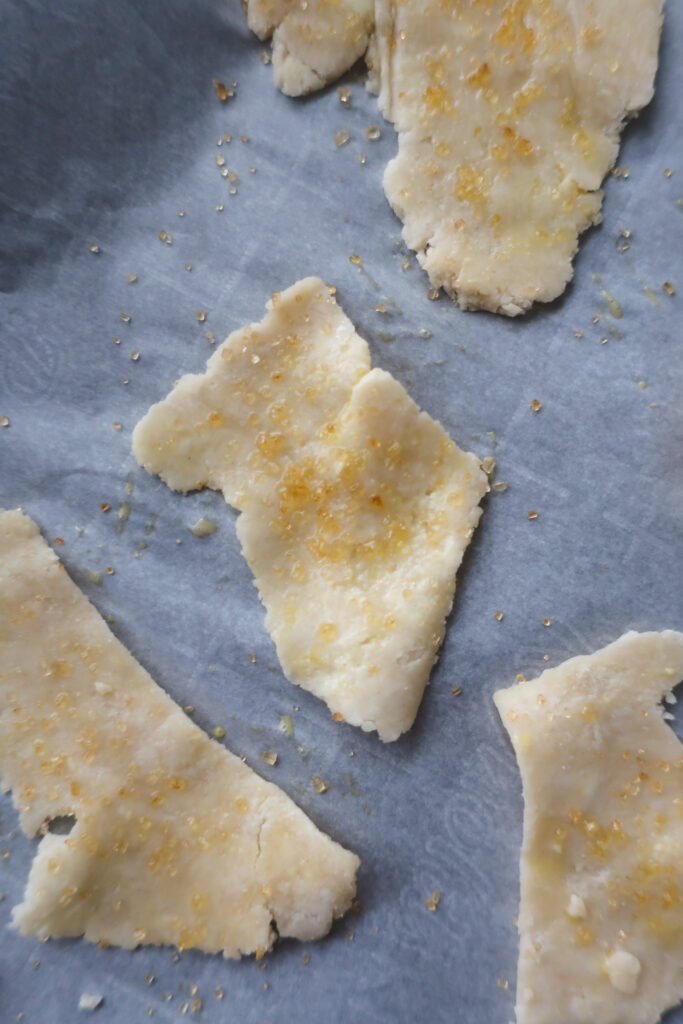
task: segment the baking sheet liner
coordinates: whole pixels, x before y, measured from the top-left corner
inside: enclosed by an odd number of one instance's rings
[[[683,87],[683,5],[668,5],[656,98],[627,132],[619,161],[630,177],[607,180],[603,224],[584,237],[573,282],[562,299],[517,321],[457,311],[447,299],[428,300],[428,281],[400,241],[400,226],[381,192],[382,169],[397,147],[357,69],[345,77],[352,99],[346,110],[334,87],[304,101],[279,95],[238,3],[184,2],[5,0],[0,35],[3,157],[0,163],[0,413],[11,421],[0,433],[0,505],[24,506],[58,548],[68,570],[154,678],[208,730],[222,723],[228,746],[291,795],[318,825],[361,856],[360,908],[317,944],[282,943],[260,963],[145,948],[133,953],[76,942],[24,940],[4,927],[23,892],[35,843],[20,835],[9,797],[0,800],[0,1021],[72,1023],[83,990],[104,996],[97,1021],[112,1022],[195,1019],[253,1024],[375,1023],[504,1024],[513,1017],[521,798],[519,774],[490,698],[495,689],[615,639],[627,629],[683,627],[683,437],[681,331],[683,192],[679,103]],[[312,272],[337,285],[340,302],[371,347],[373,363],[392,372],[462,446],[496,458],[505,493],[492,493],[462,569],[447,639],[413,731],[394,745],[332,721],[323,703],[285,681],[264,626],[264,614],[234,534],[235,514],[211,491],[182,498],[137,467],[129,448],[135,422],[183,371],[200,371],[215,338],[260,317],[269,294]],[[199,540],[188,529],[203,515],[217,521],[217,533]],[[219,102],[211,78],[238,83],[231,101]],[[220,155],[239,176],[234,195],[215,160]],[[616,296],[624,317],[611,316],[601,289]],[[293,716],[293,739],[278,731],[282,714]],[[330,785],[324,796],[313,792],[313,774]],[[260,761],[265,749],[278,751],[276,767]],[[424,905],[437,888],[442,896],[434,913]],[[116,510],[126,500],[131,517],[120,525]],[[351,139],[337,148],[333,136],[345,127]],[[365,127],[382,127],[378,141],[367,140]],[[661,289],[666,280],[680,288],[672,298]],[[107,569],[99,587],[87,574]]]

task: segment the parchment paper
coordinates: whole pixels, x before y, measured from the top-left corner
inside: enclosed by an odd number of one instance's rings
[[[192,1019],[190,985],[204,1004],[194,1019],[240,1024],[413,1024],[506,1024],[513,1014],[522,793],[516,763],[490,700],[494,689],[611,641],[628,629],[683,627],[683,413],[681,405],[682,194],[680,99],[683,89],[683,6],[668,5],[656,100],[627,132],[619,161],[630,176],[607,181],[603,225],[584,238],[573,284],[561,300],[518,321],[457,311],[447,299],[427,300],[428,280],[400,243],[400,226],[383,196],[380,177],[397,144],[356,72],[345,79],[353,98],[345,110],[334,87],[303,102],[279,95],[236,1],[5,0],[0,17],[2,85],[0,411],[11,423],[0,431],[0,505],[24,506],[58,548],[67,568],[130,649],[177,702],[193,704],[201,726],[225,725],[227,745],[293,797],[318,825],[361,856],[360,909],[318,944],[281,943],[261,964],[166,950],[102,950],[80,941],[32,942],[4,928],[23,891],[35,845],[20,834],[9,797],[0,801],[0,1021],[63,1024],[79,1019],[78,998],[85,990],[105,997],[95,1019],[105,1024],[151,1019],[165,1023]],[[333,721],[322,703],[286,682],[264,627],[264,614],[234,535],[234,513],[212,492],[182,498],[137,467],[130,452],[131,429],[183,371],[200,371],[215,339],[260,316],[269,293],[313,272],[336,284],[341,303],[371,347],[374,363],[391,371],[462,446],[495,458],[508,491],[491,495],[459,577],[456,604],[440,660],[413,731],[394,745]],[[219,523],[216,534],[197,540],[188,529],[204,514]],[[233,196],[215,160],[221,155],[240,178]],[[235,98],[221,104],[211,84],[236,80]],[[289,741],[277,730],[282,713],[292,714],[296,736]],[[624,318],[610,316],[601,288],[618,298]],[[131,516],[117,533],[117,509],[127,500]],[[314,773],[329,783],[326,795],[312,791]],[[280,755],[275,768],[260,761],[266,748]],[[368,142],[364,127],[379,123],[382,137]],[[442,900],[432,914],[424,904],[437,888]],[[337,149],[333,135],[345,127],[351,141]],[[110,566],[99,587],[87,577]],[[666,280],[679,288],[672,298],[661,289]]]

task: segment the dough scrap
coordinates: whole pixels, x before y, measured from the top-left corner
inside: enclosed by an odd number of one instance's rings
[[[617,158],[621,129],[653,96],[664,0],[397,0],[374,0],[375,30],[368,47],[369,87],[378,94],[380,110],[399,132],[398,155],[387,165],[383,184],[389,202],[404,224],[403,236],[436,288],[444,288],[463,309],[483,309],[511,316],[526,312],[534,302],[548,302],[561,295],[573,274],[572,263],[581,233],[601,219],[602,181]],[[330,37],[316,39],[310,27],[306,63],[314,65],[317,46],[323,62],[329,53]],[[299,81],[297,89],[286,87],[286,76],[276,70],[276,83],[292,96],[318,86]],[[326,63],[325,82],[333,76],[333,65]]]
[[[660,702],[683,677],[683,633],[629,633],[593,655],[573,658],[533,680],[496,692],[494,699],[517,755],[524,788],[524,835],[521,856],[520,947],[517,989],[517,1024],[655,1024],[663,1012],[683,998],[683,746],[666,723]]]
[[[662,17],[662,0],[460,0],[446,5],[439,0],[376,0],[377,37],[373,46],[374,78],[381,110],[399,131],[399,154],[388,164],[383,181],[388,200],[404,224],[403,235],[436,287],[443,287],[465,309],[484,309],[513,316],[527,311],[534,301],[549,302],[563,292],[570,277],[579,234],[599,220],[602,200],[601,182],[616,159],[623,122],[652,98]]]
[[[286,95],[298,96],[320,89],[343,74],[365,53],[373,25],[373,0],[297,0],[247,0],[248,25],[261,40],[272,36],[272,60],[275,85]]]
[[[47,820],[64,815],[77,819],[69,835],[45,834],[31,868],[24,900],[13,912],[13,923],[23,935],[74,936],[127,948],[148,944],[194,947],[232,957],[269,950],[278,934],[310,941],[326,934],[334,917],[346,912],[354,895],[358,858],[321,833],[281,790],[265,781],[221,745],[209,739],[158,686],[115,637],[41,537],[35,524],[20,512],[2,512],[0,524],[0,786],[11,791],[25,834],[35,836]]]
[[[309,277],[276,296],[264,320],[232,334],[208,361],[206,374],[184,376],[164,401],[152,407],[133,432],[133,451],[139,463],[180,492],[206,486],[222,490],[227,501],[241,512],[236,528],[267,612],[266,622],[287,677],[325,700],[334,715],[392,741],[412,725],[443,635],[455,588],[455,574],[481,513],[479,503],[489,485],[475,455],[461,451],[434,420],[419,410],[394,377],[370,366],[369,350],[321,280]]]

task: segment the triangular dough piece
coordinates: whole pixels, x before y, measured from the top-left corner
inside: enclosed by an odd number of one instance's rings
[[[376,0],[377,37],[371,52],[381,111],[399,131],[399,154],[388,164],[383,181],[388,200],[404,223],[403,235],[436,287],[444,287],[464,309],[484,309],[516,316],[536,301],[547,302],[561,294],[570,278],[579,234],[599,220],[602,201],[601,182],[616,159],[622,123],[652,99],[662,15],[662,0],[497,0],[444,3],[438,0]]]
[[[247,0],[248,25],[261,40],[272,36],[272,59],[275,84],[287,95],[296,96],[318,90],[341,75],[365,53],[373,23],[373,0],[295,0]]]
[[[74,815],[76,823],[68,836],[46,834],[32,864],[24,902],[14,910],[14,923],[24,935],[76,936],[129,948],[141,944],[170,944],[233,956],[269,950],[277,934],[308,940],[324,936],[334,918],[346,912],[354,895],[358,858],[321,833],[281,790],[264,780],[190,721],[119,642],[65,571],[30,519],[15,511],[0,513],[0,784],[12,792],[23,830],[32,837],[53,816]]]
[[[517,1024],[652,1024],[683,997],[683,746],[666,723],[660,702],[683,677],[683,634],[667,631],[660,633],[629,633],[596,654],[572,659],[532,680],[498,692],[494,699],[515,748],[524,787],[524,836],[521,856],[520,949],[517,989]]]
[[[482,510],[478,505],[488,486],[476,456],[461,451],[434,420],[421,411],[389,373],[370,368],[368,349],[320,279],[308,278],[278,295],[263,321],[232,334],[208,362],[206,374],[185,376],[165,400],[152,408],[134,430],[133,448],[137,461],[182,492],[205,485],[223,490],[226,500],[239,509],[238,533],[268,614],[266,622],[287,677],[324,699],[335,715],[393,741],[412,724],[440,644],[455,588],[455,574]]]

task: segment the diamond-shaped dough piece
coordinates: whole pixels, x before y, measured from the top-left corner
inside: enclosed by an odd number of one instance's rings
[[[652,97],[662,16],[662,0],[499,0],[445,3],[436,0],[376,0],[377,37],[372,49],[374,87],[379,89],[380,108],[399,133],[399,153],[386,168],[383,185],[389,201],[404,224],[403,236],[436,287],[443,287],[463,307],[516,315],[560,295],[570,279],[579,234],[599,220],[602,201],[601,182],[616,159],[623,121],[648,103]]]
[[[574,658],[532,680],[495,693],[495,702],[515,748],[524,789],[524,831],[521,857],[520,946],[517,989],[517,1024],[654,1024],[663,1012],[683,998],[683,746],[666,722],[660,702],[683,677],[683,633],[629,633],[593,655]]]
[[[346,912],[354,895],[358,858],[321,833],[281,790],[264,780],[193,724],[118,641],[42,539],[34,523],[17,511],[0,513],[0,784],[11,791],[25,833],[35,835],[47,819],[70,814],[77,820],[69,835],[45,834],[33,862],[23,903],[14,910],[13,921],[24,936],[85,936],[88,940],[131,948],[141,944],[170,944],[233,956],[269,950],[277,934],[308,940],[324,936],[334,918]]]
[[[373,0],[302,0],[247,0],[248,25],[261,40],[273,35],[272,61],[275,84],[287,95],[296,96],[320,89],[341,75],[365,54],[373,24]]]
[[[476,456],[461,451],[434,420],[419,410],[398,382],[380,369],[369,370],[368,350],[321,281],[310,278],[283,292],[263,321],[231,336],[209,361],[205,375],[184,377],[165,400],[152,408],[135,429],[132,448],[138,461],[180,491],[206,484],[222,489],[227,500],[242,511],[236,527],[267,612],[266,622],[287,677],[325,700],[334,715],[366,730],[376,730],[384,741],[394,740],[412,724],[440,644],[453,599],[456,572],[481,512],[479,503],[488,487]]]

